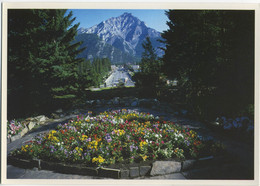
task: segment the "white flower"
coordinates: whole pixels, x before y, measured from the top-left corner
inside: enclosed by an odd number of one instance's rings
[[[57,143],[58,146],[60,146],[60,143]]]

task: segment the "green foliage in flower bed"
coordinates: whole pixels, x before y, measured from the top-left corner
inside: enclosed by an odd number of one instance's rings
[[[147,113],[140,113],[135,111],[122,109],[114,111],[101,113],[96,116],[91,116],[91,112],[85,115],[81,115],[65,124],[57,126],[57,130],[53,130],[46,134],[35,137],[32,141],[27,144],[20,149],[13,152],[12,155],[26,159],[37,158],[50,161],[60,161],[68,163],[78,163],[95,166],[101,166],[110,165],[116,163],[128,163],[162,159],[177,158],[181,160],[191,158],[196,158],[207,155],[224,150],[221,146],[217,145],[211,141],[204,141],[195,131],[190,130],[172,122],[160,120],[159,117],[155,117],[151,114]]]

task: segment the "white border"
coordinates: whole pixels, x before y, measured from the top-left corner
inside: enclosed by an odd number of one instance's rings
[[[193,3],[174,3],[167,1],[160,2],[150,1],[140,2],[136,1],[130,2],[122,2],[114,1],[106,2],[105,0],[97,2],[79,3],[74,3],[64,0],[63,3],[52,3],[46,2],[38,3],[40,2],[22,3],[18,2],[12,3],[14,1],[3,4],[2,15],[2,22],[3,26],[2,33],[2,106],[1,104],[2,112],[2,131],[2,139],[1,148],[2,152],[1,161],[2,166],[1,169],[1,179],[2,183],[7,184],[68,184],[72,185],[77,184],[99,184],[112,185],[116,184],[147,185],[147,184],[154,185],[159,185],[163,184],[170,185],[212,185],[259,185],[259,113],[259,84],[260,78],[258,72],[260,67],[258,60],[260,59],[258,51],[260,51],[259,40],[260,39],[259,35],[260,13],[259,14],[260,5],[255,3],[246,4],[251,1],[239,1],[239,3],[231,3],[234,1],[227,3],[194,3],[194,1],[185,1]],[[255,90],[256,94],[255,105],[255,155],[255,181],[235,180],[187,180],[183,181],[179,180],[109,180],[73,180],[75,179],[64,180],[30,179],[14,179],[16,180],[6,179],[6,146],[7,148],[6,133],[7,128],[5,124],[7,121],[7,111],[6,107],[7,103],[7,36],[7,8],[66,8],[71,9],[75,8],[80,9],[188,9],[239,9],[248,10],[252,9],[256,11],[256,15],[255,20],[256,24],[255,39],[256,43],[255,48]]]

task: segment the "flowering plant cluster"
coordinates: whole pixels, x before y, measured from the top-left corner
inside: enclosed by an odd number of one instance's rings
[[[22,123],[16,120],[12,120],[8,122],[7,125],[7,131],[8,135],[7,138],[10,138],[15,135],[22,131],[23,127],[24,128],[23,124],[20,124]]]
[[[222,127],[223,127],[224,130],[239,129],[241,129],[247,131],[252,131],[254,128],[253,121],[251,120],[247,117],[238,117],[234,119],[230,118],[227,118],[223,116],[216,119],[216,123]]]
[[[148,113],[141,113],[131,110],[125,109],[102,113],[96,116],[92,116],[90,111],[87,115],[81,115],[67,123],[58,125],[57,130],[53,130],[47,133],[38,136],[19,150],[16,150],[13,155],[29,158],[35,158],[72,163],[83,163],[87,165],[103,166],[113,164],[118,162],[127,163],[137,162],[151,160],[175,158],[181,159],[190,158],[196,158],[205,155],[205,151],[209,152],[209,147],[210,143],[203,141],[199,135],[194,131],[169,121],[164,121]]]

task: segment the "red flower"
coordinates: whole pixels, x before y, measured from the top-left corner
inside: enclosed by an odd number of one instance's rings
[[[159,143],[156,143],[157,146],[159,146]]]
[[[161,141],[162,144],[164,144],[164,141]]]

